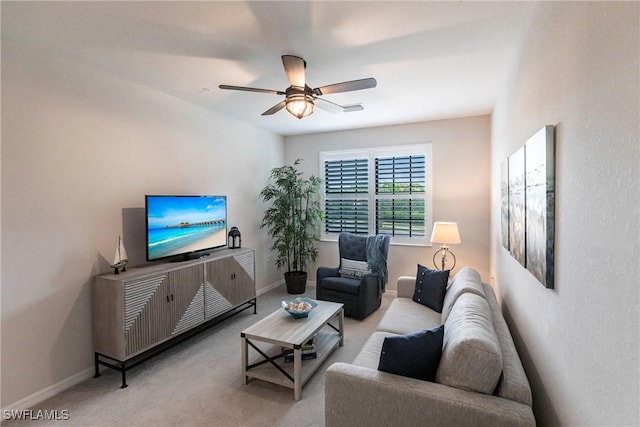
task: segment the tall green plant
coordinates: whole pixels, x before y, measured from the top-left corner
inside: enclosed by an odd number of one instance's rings
[[[261,191],[260,196],[264,202],[272,202],[271,206],[265,211],[261,227],[266,229],[274,241],[271,249],[277,253],[276,264],[278,268],[286,267],[288,272],[295,271],[306,271],[307,263],[316,261],[318,253],[316,244],[317,240],[317,230],[323,216],[323,212],[317,199],[317,195],[321,184],[321,179],[312,175],[307,179],[302,178],[302,173],[297,168],[302,160],[298,158],[293,164],[272,169],[270,176],[271,183]]]

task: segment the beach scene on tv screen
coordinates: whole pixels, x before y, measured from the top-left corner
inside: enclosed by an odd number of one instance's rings
[[[156,259],[226,245],[226,198],[217,196],[195,197],[151,197],[147,198],[148,259]]]

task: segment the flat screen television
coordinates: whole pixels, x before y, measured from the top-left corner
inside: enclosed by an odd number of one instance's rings
[[[162,259],[171,258],[176,261],[189,259],[204,255],[205,251],[227,245],[227,201],[226,196],[206,196],[202,195],[194,196],[172,195],[145,195],[146,224],[146,261],[154,261]]]

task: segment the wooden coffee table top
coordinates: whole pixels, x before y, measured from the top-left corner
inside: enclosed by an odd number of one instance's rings
[[[323,327],[327,322],[341,310],[343,304],[324,301],[317,301],[318,305],[310,312],[308,317],[295,319],[287,312],[282,308],[274,312],[243,331],[242,334],[248,338],[252,338],[271,343],[288,347],[292,345],[303,345],[309,338],[313,334]]]

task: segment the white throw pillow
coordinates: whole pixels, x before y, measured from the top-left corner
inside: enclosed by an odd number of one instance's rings
[[[367,261],[359,261],[341,258],[341,267],[339,271],[341,277],[344,277],[357,279],[361,279],[364,275],[373,273],[369,267]]]

